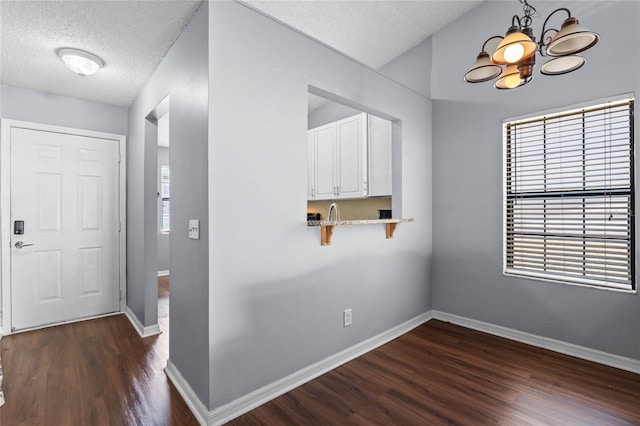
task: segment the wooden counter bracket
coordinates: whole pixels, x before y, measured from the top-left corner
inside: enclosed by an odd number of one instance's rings
[[[389,239],[393,238],[393,235],[395,231],[397,224],[398,223],[387,223],[386,226],[386,238]]]
[[[335,226],[333,225],[325,225],[321,226],[321,244],[322,246],[327,245],[331,245],[331,240],[333,232]]]

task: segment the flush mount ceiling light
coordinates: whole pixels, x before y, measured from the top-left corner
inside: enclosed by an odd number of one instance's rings
[[[58,55],[70,70],[81,76],[93,75],[99,69],[104,66],[104,62],[98,57],[85,51],[69,48],[64,48],[57,51]]]
[[[498,89],[510,89],[522,86],[532,80],[536,51],[543,57],[550,56],[553,57],[541,66],[540,71],[542,75],[562,75],[576,70],[582,67],[586,60],[577,54],[594,46],[599,40],[598,34],[580,26],[578,21],[567,8],[556,9],[545,18],[539,40],[537,44],[531,26],[534,17],[541,17],[533,6],[525,0],[519,0],[523,6],[524,17],[513,16],[511,25],[504,36],[492,36],[484,42],[482,49],[471,69],[465,74],[464,81],[471,83],[478,83],[488,81],[499,77],[494,86]],[[558,12],[566,12],[567,16],[560,29],[546,28],[550,18]],[[494,39],[502,39],[490,56],[486,49],[487,43]]]

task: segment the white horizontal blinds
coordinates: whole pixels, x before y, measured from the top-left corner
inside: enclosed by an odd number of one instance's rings
[[[511,273],[602,286],[629,289],[634,288],[633,223],[633,100],[627,100],[575,111],[505,124],[505,177],[506,181],[505,220],[505,271]]]

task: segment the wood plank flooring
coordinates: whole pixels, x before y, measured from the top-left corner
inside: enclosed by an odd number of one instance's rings
[[[230,422],[231,426],[250,425],[541,425],[640,425],[640,375],[607,367],[438,321],[432,320],[388,344],[340,367]],[[7,403],[0,410],[0,425],[194,425],[198,423],[162,371],[167,362],[168,334],[141,340],[123,315],[8,336],[1,341]],[[164,290],[165,300],[169,281],[160,280],[159,322],[162,329],[168,328],[168,305],[162,306]]]
[[[159,279],[159,323],[163,333],[158,336],[141,339],[124,315],[119,315],[6,336],[0,342],[4,374],[5,405],[0,408],[0,426],[37,425],[57,426],[76,425],[194,425],[198,424],[181,397],[168,380],[163,370],[168,357],[168,307],[169,281],[167,276]]]
[[[640,375],[611,368],[467,329],[447,323],[432,320],[407,334],[292,391],[230,422],[232,426],[251,425],[528,425],[640,425]]]

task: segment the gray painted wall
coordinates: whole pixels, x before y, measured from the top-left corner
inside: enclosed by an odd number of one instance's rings
[[[157,323],[157,184],[157,140],[154,133],[157,129],[144,118],[166,97],[170,96],[170,160],[172,177],[171,198],[172,231],[170,237],[171,296],[170,301],[170,359],[203,402],[209,400],[208,347],[209,317],[208,312],[208,249],[207,202],[208,52],[208,3],[204,1],[129,109],[128,230],[128,305],[145,327]],[[188,219],[200,219],[200,240],[189,240],[188,235]]]
[[[432,48],[432,39],[428,38],[401,55],[381,68],[378,72],[405,86],[411,90],[426,97],[430,97],[431,90]],[[309,114],[308,119],[309,129],[355,115],[362,111],[358,109],[354,109],[336,102],[329,102]]]
[[[215,408],[428,311],[431,306],[430,287],[431,252],[431,101],[391,80],[237,3],[211,2],[210,7],[209,159],[210,289],[210,408]],[[336,228],[331,246],[320,247],[320,228],[308,228],[305,221],[307,160],[307,96],[308,84],[364,106],[370,111],[395,117],[402,130],[402,146],[394,146],[395,173],[394,190],[394,211],[415,219],[415,223],[400,224],[393,239],[386,240],[384,226],[376,225]],[[342,328],[342,313],[345,308],[353,308],[353,326]],[[270,208],[256,210],[256,205]]]
[[[431,97],[432,48],[432,39],[428,38],[420,43],[381,68],[379,72],[406,86],[408,88],[426,97]]]
[[[640,90],[640,58],[640,3],[627,1],[615,2],[571,2],[568,6],[585,26],[598,32],[602,36],[600,43],[585,53],[588,63],[581,69],[565,76],[547,77],[537,73],[532,84],[510,91],[498,91],[489,83],[473,85],[464,83],[462,77],[473,62],[485,39],[508,25],[512,14],[521,12],[519,4],[507,9],[504,2],[488,2],[484,3],[433,36],[433,67],[432,93],[435,100],[433,105],[434,253],[432,281],[434,309],[640,360],[640,298],[636,295],[502,276],[502,119]],[[535,5],[544,17],[561,3],[543,2]],[[538,33],[542,23],[538,18],[534,25]]]
[[[127,135],[127,112],[125,108],[82,100],[31,90],[2,85],[0,85],[0,117],[4,118],[79,129],[123,135]]]

